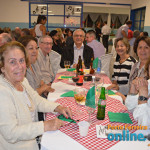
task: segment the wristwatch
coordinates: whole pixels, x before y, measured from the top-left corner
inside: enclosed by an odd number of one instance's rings
[[[148,99],[148,98],[143,96],[139,96],[138,99],[140,101],[147,101]]]

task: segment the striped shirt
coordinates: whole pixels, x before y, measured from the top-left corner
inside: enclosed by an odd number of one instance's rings
[[[125,89],[125,85],[129,86],[128,85],[128,83],[131,70],[133,66],[136,61],[132,56],[130,56],[122,63],[120,63],[119,60],[114,63],[114,74],[112,76],[112,80],[118,81],[117,82],[118,86],[119,84],[119,89],[122,91],[127,91],[124,89],[121,89],[121,86],[124,86]],[[121,92],[121,93],[126,95],[127,92]]]

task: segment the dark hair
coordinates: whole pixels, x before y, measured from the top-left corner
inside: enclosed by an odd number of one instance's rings
[[[20,37],[18,41],[19,42],[24,45],[25,48],[31,40],[32,42],[32,40],[36,42],[37,44],[37,39],[34,37],[29,35],[25,35],[27,36]]]
[[[23,28],[21,31],[23,32],[24,36],[27,35],[31,35],[30,32],[30,30],[26,28]]]
[[[39,15],[37,19],[37,24],[41,23],[42,20],[46,20],[47,19],[46,16],[42,15]]]
[[[18,40],[21,36],[20,33],[19,33],[14,30],[10,32],[11,37],[15,39],[17,42]]]
[[[136,54],[137,54],[137,50],[139,42],[142,41],[144,41],[150,48],[150,38],[145,36],[138,36],[134,43],[133,49]]]
[[[125,23],[128,25],[130,25],[131,24],[132,26],[132,21],[130,20]]]
[[[4,67],[5,54],[8,53],[6,52],[12,50],[10,49],[18,48],[19,49],[24,53],[25,57],[26,64],[28,65],[28,60],[27,55],[25,49],[25,47],[20,43],[16,41],[12,41],[8,43],[7,43],[0,47],[0,74],[2,74],[2,70],[1,72],[2,67]]]
[[[107,24],[107,21],[104,21],[105,24]]]
[[[49,35],[50,36],[52,37],[56,35],[58,31],[56,30],[52,30]]]
[[[127,53],[129,53],[130,49],[130,45],[127,38],[117,38],[115,41],[114,46],[115,44],[115,49],[116,47],[118,42],[121,41],[122,41],[127,48]]]
[[[148,36],[148,32],[144,31],[143,34],[143,36]]]
[[[137,38],[140,34],[140,31],[139,30],[135,30],[133,33],[133,37]]]

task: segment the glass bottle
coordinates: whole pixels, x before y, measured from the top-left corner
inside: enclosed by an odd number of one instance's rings
[[[106,100],[105,93],[105,87],[102,87],[101,89],[101,93],[99,98],[98,105],[97,118],[99,120],[104,120],[105,116]]]
[[[94,74],[95,72],[95,70],[93,68],[93,58],[91,58],[90,67],[90,74]]]
[[[83,85],[84,71],[83,73],[82,60],[80,55],[79,58],[79,63],[78,61],[79,65],[79,70],[77,74],[77,75],[79,78],[78,83],[77,81],[76,85],[81,86]]]

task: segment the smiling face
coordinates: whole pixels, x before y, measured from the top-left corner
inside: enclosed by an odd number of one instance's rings
[[[137,54],[140,60],[140,61],[144,61],[148,60],[148,59],[150,56],[150,48],[145,41],[140,41],[137,48]]]
[[[94,40],[94,36],[89,34],[88,32],[86,35],[85,41],[86,39],[87,43],[89,43],[93,41]]]
[[[23,81],[26,71],[26,67],[25,56],[23,52],[18,48],[16,47],[11,49],[9,48],[4,54],[4,65],[1,69],[1,70],[3,73],[6,79],[15,86],[21,82]]]
[[[80,30],[76,30],[75,32],[74,30],[73,38],[74,42],[76,45],[80,45],[81,46],[84,40],[85,36],[84,31]]]
[[[33,64],[34,64],[37,58],[38,54],[38,50],[37,43],[33,40],[32,40],[27,44],[26,49],[29,60],[30,63]]]
[[[123,56],[123,55],[127,54],[127,48],[125,44],[124,45],[123,41],[118,41],[116,47],[116,51],[119,56]]]
[[[50,53],[51,50],[53,45],[53,41],[52,38],[48,37],[44,37],[46,38],[43,38],[41,42],[39,42],[39,46],[42,51],[44,56],[45,56]]]

